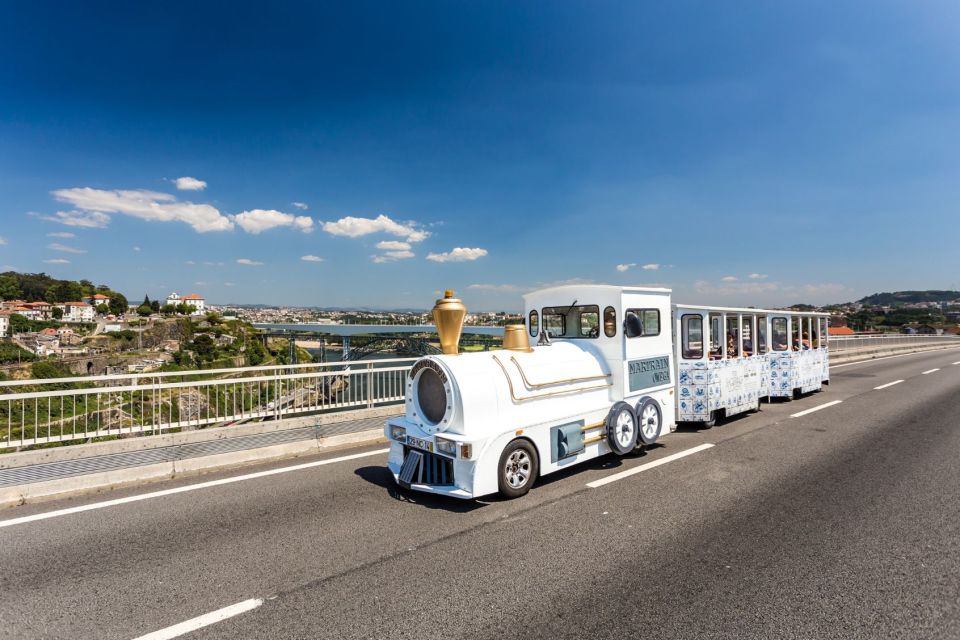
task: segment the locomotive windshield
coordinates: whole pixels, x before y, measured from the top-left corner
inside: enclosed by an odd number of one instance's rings
[[[542,318],[543,328],[548,331],[551,338],[598,338],[600,328],[600,314],[598,305],[573,305],[575,306],[547,307],[542,309]]]

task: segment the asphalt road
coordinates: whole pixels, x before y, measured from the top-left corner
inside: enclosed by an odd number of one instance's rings
[[[833,369],[833,385],[798,401],[765,405],[762,411],[711,429],[673,433],[643,457],[607,458],[547,478],[522,500],[462,502],[397,491],[386,469],[383,453],[7,526],[4,521],[245,475],[242,471],[0,512],[0,638],[137,638],[240,603],[248,610],[190,633],[193,638],[960,638],[960,363],[960,350],[897,357]],[[712,447],[594,489],[587,484],[706,443]],[[319,457],[254,468],[260,472],[325,460]],[[330,454],[326,459],[379,450],[382,446]],[[790,415],[838,400],[842,402],[799,417]]]

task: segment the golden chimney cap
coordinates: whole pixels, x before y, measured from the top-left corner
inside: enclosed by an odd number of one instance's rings
[[[511,324],[504,327],[503,348],[508,350],[524,352],[532,352],[533,348],[530,347],[525,324]]]
[[[458,346],[466,313],[466,308],[460,300],[453,297],[453,290],[446,290],[444,298],[437,300],[433,308],[432,313],[439,337],[443,354],[454,355],[459,353]]]

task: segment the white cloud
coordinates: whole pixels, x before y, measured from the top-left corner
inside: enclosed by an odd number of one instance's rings
[[[734,282],[738,279],[734,276],[724,276],[722,279],[723,282]]]
[[[624,272],[628,271],[632,267],[638,266],[635,263],[625,263],[616,265],[616,270],[619,272]]]
[[[137,246],[133,246],[132,249],[135,252],[139,252],[141,251],[141,247]]]
[[[492,284],[470,284],[467,288],[471,290],[491,291],[512,292],[522,291],[524,289],[516,285],[508,284],[502,284],[498,285]]]
[[[385,233],[404,238],[409,242],[419,242],[429,237],[430,233],[416,228],[416,223],[401,224],[385,215],[381,214],[376,219],[348,216],[340,219],[335,222],[327,222],[323,224],[323,230],[332,235],[355,238],[375,233]]]
[[[0,245],[6,245],[7,243],[6,239],[1,236],[0,237]]]
[[[698,293],[707,294],[730,295],[753,295],[770,293],[780,289],[780,284],[772,282],[730,282],[716,286],[707,281],[700,280],[694,283],[694,288]]]
[[[44,260],[43,262],[47,264],[68,264],[71,262],[70,261],[66,259],[62,259],[56,258],[58,259],[52,259]]]
[[[765,279],[769,276],[766,274],[754,273],[750,273],[748,277],[750,279],[756,280],[761,279]]]
[[[301,257],[301,261],[312,262],[320,262],[324,261],[324,258],[314,255],[305,255]]]
[[[209,284],[208,282],[204,281],[198,281],[194,282],[195,287],[196,286],[208,286]]]
[[[223,285],[227,287],[231,287],[235,286],[235,283],[231,282],[224,282]]]
[[[52,243],[47,245],[47,248],[52,250],[57,251],[68,253],[79,254],[87,253],[86,250],[76,248],[68,246],[58,243]]]
[[[213,266],[220,267],[224,266],[224,262],[204,261],[203,264],[205,266]]]
[[[59,223],[68,226],[84,228],[105,228],[111,220],[109,216],[100,212],[68,211],[59,211],[51,216],[40,216],[41,219]]]
[[[411,246],[409,243],[400,241],[382,241],[377,243],[376,248],[383,250],[402,251],[410,250]]]
[[[233,223],[230,218],[211,205],[178,201],[173,195],[143,190],[103,190],[83,187],[56,190],[51,193],[59,201],[69,203],[89,216],[100,215],[95,221],[100,223],[92,226],[105,226],[110,218],[103,214],[114,213],[127,215],[149,221],[179,221],[189,224],[196,232],[225,231],[233,229]]]
[[[186,265],[191,266],[196,265],[196,262],[192,260],[187,260],[185,263]]]
[[[253,260],[245,258],[235,260],[237,264],[248,266],[260,266],[264,264],[263,262]]]
[[[472,261],[488,255],[488,250],[481,248],[470,248],[456,247],[450,251],[438,254],[436,253],[430,253],[427,257],[428,260],[439,262],[455,262]]]
[[[379,264],[396,261],[397,260],[407,259],[415,257],[415,255],[412,251],[406,250],[396,250],[392,251],[387,251],[382,255],[371,256],[374,263]]]
[[[298,202],[294,201],[296,202],[291,202],[291,205],[298,209],[303,210],[304,210],[308,209],[308,205],[302,202]]]
[[[644,270],[659,270],[661,266],[660,264],[656,263],[647,263],[649,264],[645,264],[640,267]]]
[[[234,221],[243,229],[249,233],[256,234],[277,227],[292,227],[309,234],[313,229],[313,220],[308,216],[296,216],[274,210],[256,209],[242,212],[233,217]]]
[[[190,177],[181,177],[174,180],[177,190],[200,191],[206,188],[207,184],[205,181]]]

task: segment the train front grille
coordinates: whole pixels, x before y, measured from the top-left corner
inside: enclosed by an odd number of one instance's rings
[[[404,461],[399,474],[399,479],[402,484],[422,484],[438,486],[450,486],[454,484],[453,461],[443,456],[430,452],[405,447]]]

